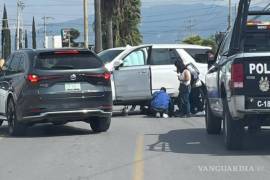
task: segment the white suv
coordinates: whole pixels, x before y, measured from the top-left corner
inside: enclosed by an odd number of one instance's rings
[[[104,62],[107,69],[112,72],[112,84],[114,105],[144,105],[150,101],[153,92],[157,91],[162,87],[166,88],[171,97],[176,98],[179,93],[179,81],[177,78],[176,68],[174,64],[176,60],[182,61],[187,65],[192,64],[199,70],[202,83],[204,83],[205,76],[208,68],[207,59],[196,59],[197,55],[206,55],[212,48],[203,46],[182,44],[154,44],[150,45],[144,45],[133,47],[130,46],[110,49],[100,53],[99,56]]]

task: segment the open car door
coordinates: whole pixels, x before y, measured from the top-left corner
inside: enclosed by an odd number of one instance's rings
[[[147,63],[149,57],[151,52],[151,46],[143,46],[145,47],[140,47],[134,50],[130,53],[124,57],[123,57],[121,65],[114,70],[113,73],[115,88],[116,104],[121,104],[122,101],[124,105],[125,104],[131,101],[131,104],[141,101],[147,100],[151,99],[152,94],[151,91],[151,76],[150,67]]]

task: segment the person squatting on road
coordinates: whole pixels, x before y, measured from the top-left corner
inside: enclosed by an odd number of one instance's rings
[[[171,104],[171,100],[170,96],[166,93],[166,88],[162,87],[160,90],[160,91],[155,92],[152,97],[151,106],[151,112],[156,115],[157,118],[161,117],[166,118],[170,117],[169,116],[168,114],[169,114]]]
[[[189,98],[191,91],[191,74],[189,70],[186,67],[183,62],[178,60],[178,61],[175,62],[176,69],[177,67],[178,78],[180,82],[179,92],[178,101],[178,106],[181,113],[181,116],[188,117],[190,116],[190,98]]]

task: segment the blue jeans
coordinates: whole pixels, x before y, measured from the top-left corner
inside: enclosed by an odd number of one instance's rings
[[[189,115],[190,113],[190,100],[189,95],[190,97],[191,87],[189,86],[187,86],[181,84],[180,87],[180,90],[178,98],[179,103],[178,107],[179,105],[179,110],[185,115]],[[181,86],[182,85],[182,88]]]

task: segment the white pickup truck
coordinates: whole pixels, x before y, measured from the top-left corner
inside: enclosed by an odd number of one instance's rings
[[[160,45],[154,44],[152,45],[144,45],[133,47],[129,46],[120,48],[115,48],[103,51],[98,56],[104,61],[105,65],[110,72],[112,72],[112,79],[113,99],[115,105],[146,105],[151,98],[153,92],[158,91],[161,87],[165,87],[172,98],[176,98],[179,93],[179,81],[177,78],[176,68],[173,63],[178,60],[182,61],[187,65],[193,65],[200,71],[200,78],[203,84],[208,67],[207,62],[207,58],[195,58],[199,55],[206,55],[211,48],[197,45],[177,44]]]

